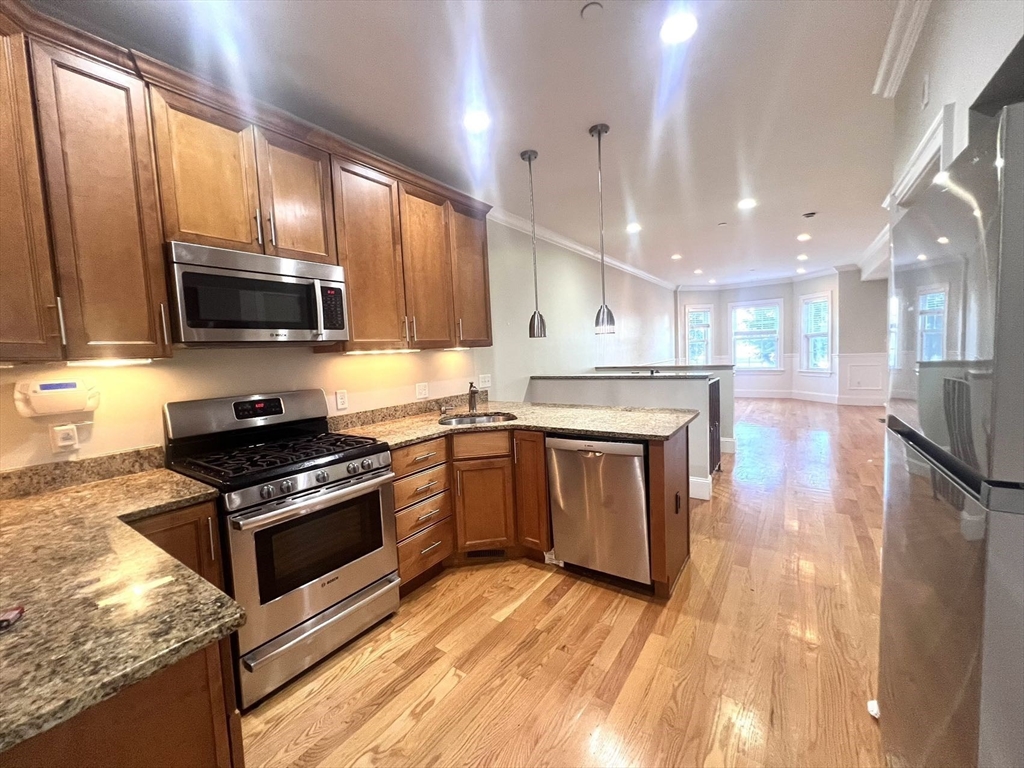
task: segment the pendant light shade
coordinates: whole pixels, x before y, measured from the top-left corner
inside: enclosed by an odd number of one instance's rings
[[[546,338],[546,323],[543,316],[539,310],[539,296],[535,216],[534,191],[532,168],[532,163],[538,156],[538,152],[534,150],[524,150],[520,155],[521,159],[527,162],[529,171],[531,214],[533,270],[535,301],[535,310],[529,322],[529,338]]]
[[[595,124],[589,130],[589,134],[597,138],[598,158],[599,221],[600,227],[600,253],[602,302],[595,319],[595,334],[615,334],[615,322],[614,315],[607,303],[606,298],[604,231],[603,198],[601,141],[603,135],[609,133],[609,126],[605,124]]]

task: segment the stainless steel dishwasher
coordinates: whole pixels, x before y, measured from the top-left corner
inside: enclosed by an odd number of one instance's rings
[[[548,437],[546,441],[554,556],[558,560],[646,584],[651,584],[644,444],[603,442]]]

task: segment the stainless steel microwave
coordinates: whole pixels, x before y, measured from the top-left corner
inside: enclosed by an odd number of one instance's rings
[[[169,249],[170,270],[173,283],[173,339],[186,345],[273,342],[311,343],[343,341],[349,339],[344,276],[344,268],[337,266],[177,242],[171,242]]]

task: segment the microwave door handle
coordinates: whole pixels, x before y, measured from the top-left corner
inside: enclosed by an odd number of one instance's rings
[[[323,295],[321,289],[321,281],[318,279],[313,279],[313,285],[315,296],[315,301],[317,317],[316,337],[323,338],[325,334],[325,325],[323,305]]]
[[[392,472],[388,473],[372,481],[345,487],[315,499],[306,499],[280,509],[250,517],[251,513],[245,513],[228,517],[231,527],[238,531],[255,531],[313,513],[333,504],[361,496],[376,490],[392,481],[396,475]]]

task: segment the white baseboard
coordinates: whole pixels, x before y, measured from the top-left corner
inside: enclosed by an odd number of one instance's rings
[[[721,438],[721,449],[722,453],[726,453],[735,454],[736,450],[736,442],[734,438]]]
[[[876,394],[848,395],[840,395],[838,398],[838,405],[865,406],[882,406],[886,404],[886,398],[883,392]]]
[[[832,404],[836,404],[837,400],[837,395],[832,393],[808,392],[800,391],[793,391],[790,398],[801,400]]]
[[[709,476],[703,478],[691,476],[689,480],[690,491],[689,493],[690,497],[703,500],[710,500],[712,492],[712,478]]]

